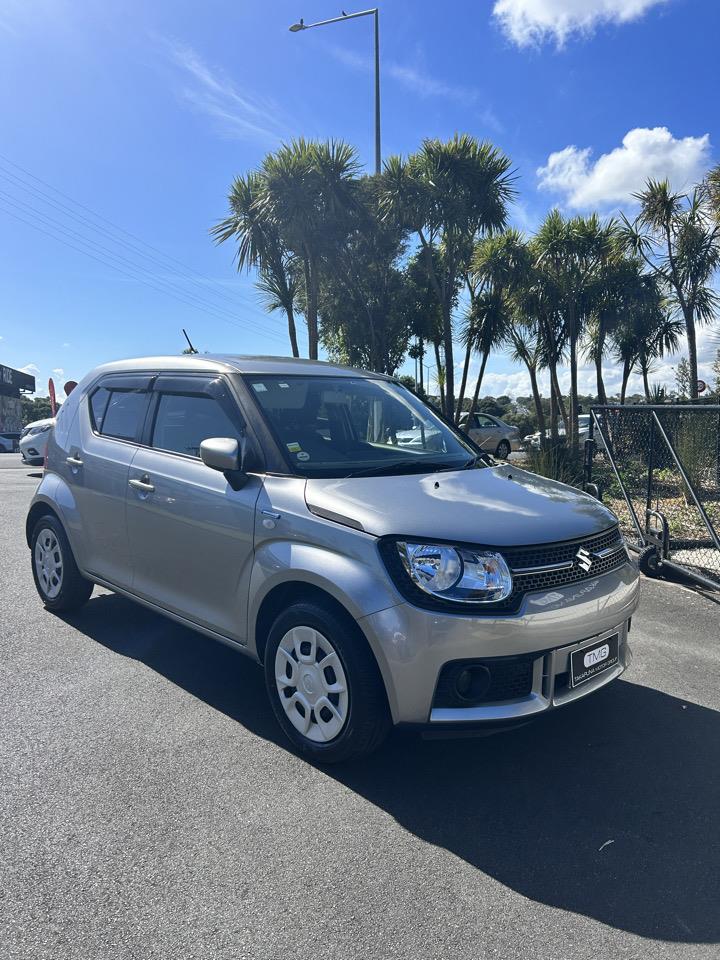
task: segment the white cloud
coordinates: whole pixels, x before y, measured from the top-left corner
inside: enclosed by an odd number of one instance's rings
[[[51,371],[57,376],[60,377],[64,376],[64,369],[62,368],[55,368]]]
[[[625,135],[620,146],[592,161],[592,150],[571,145],[549,155],[546,165],[537,169],[540,188],[560,195],[568,206],[578,209],[613,206],[631,201],[632,194],[643,188],[648,179],[669,179],[674,189],[681,190],[700,180],[710,162],[710,144],[709,135],[676,139],[666,127],[635,128]]]
[[[206,64],[193,48],[186,44],[173,40],[161,40],[160,44],[182,77],[180,96],[196,110],[210,117],[221,134],[229,139],[258,141],[264,144],[274,144],[286,135],[285,125],[278,119],[280,112],[278,105],[271,99],[259,96],[248,90],[242,90],[221,70],[213,68]]]
[[[34,363],[30,363],[20,368],[21,372],[28,374],[37,378],[40,374],[40,368]]]
[[[668,0],[494,0],[493,15],[509,38],[519,46],[537,45],[546,40],[553,40],[561,47],[569,37],[575,34],[588,35],[600,25],[606,23],[622,24],[638,19],[650,9]]]

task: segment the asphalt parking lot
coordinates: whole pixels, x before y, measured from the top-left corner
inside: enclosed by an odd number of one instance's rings
[[[613,958],[715,958],[720,949],[720,605],[678,585],[647,580],[630,637],[636,658],[625,679],[583,702],[512,733],[485,739],[429,742],[396,733],[379,754],[353,765],[318,770],[288,751],[265,700],[260,670],[239,654],[100,589],[80,614],[63,620],[44,611],[34,591],[23,530],[26,508],[37,481],[15,455],[0,456],[0,635],[2,654],[0,713],[1,943],[6,960],[165,958],[409,958]]]

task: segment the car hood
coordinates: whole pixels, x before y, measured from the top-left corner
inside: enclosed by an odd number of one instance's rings
[[[493,467],[418,475],[329,479],[307,479],[305,499],[310,510],[323,517],[361,529],[376,536],[393,535],[501,546],[514,546],[561,541],[587,536],[608,528],[617,521],[612,513],[594,498],[574,488],[507,465]]]

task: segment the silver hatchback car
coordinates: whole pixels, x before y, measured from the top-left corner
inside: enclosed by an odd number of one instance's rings
[[[391,724],[411,725],[449,735],[513,725],[591,694],[623,673],[629,657],[627,635],[638,598],[638,578],[613,515],[591,496],[491,459],[394,379],[312,361],[207,355],[151,358],[107,364],[88,374],[63,405],[49,439],[46,468],[26,521],[36,587],[48,610],[67,611],[87,602],[95,582],[233,646],[264,664],[267,691],[278,721],[296,748],[317,760],[336,761],[377,747]],[[419,441],[401,445],[398,434],[417,430]]]

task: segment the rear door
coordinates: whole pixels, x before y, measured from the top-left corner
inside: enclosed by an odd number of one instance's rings
[[[226,380],[204,376],[170,375],[156,379],[145,434],[129,471],[127,508],[128,532],[134,568],[133,592],[207,628],[242,641],[245,637],[247,586],[253,553],[255,508],[263,478],[252,474],[243,488],[234,491],[223,473],[207,467],[199,458],[200,442],[211,437],[241,438],[246,428],[245,420]]]
[[[114,375],[101,380],[84,397],[64,447],[64,457],[57,466],[73,493],[76,508],[70,516],[70,522],[77,526],[77,536],[73,540],[79,553],[78,560],[85,571],[117,586],[129,588],[133,580],[126,525],[126,501],[129,466],[136,453],[150,397],[151,375]]]

